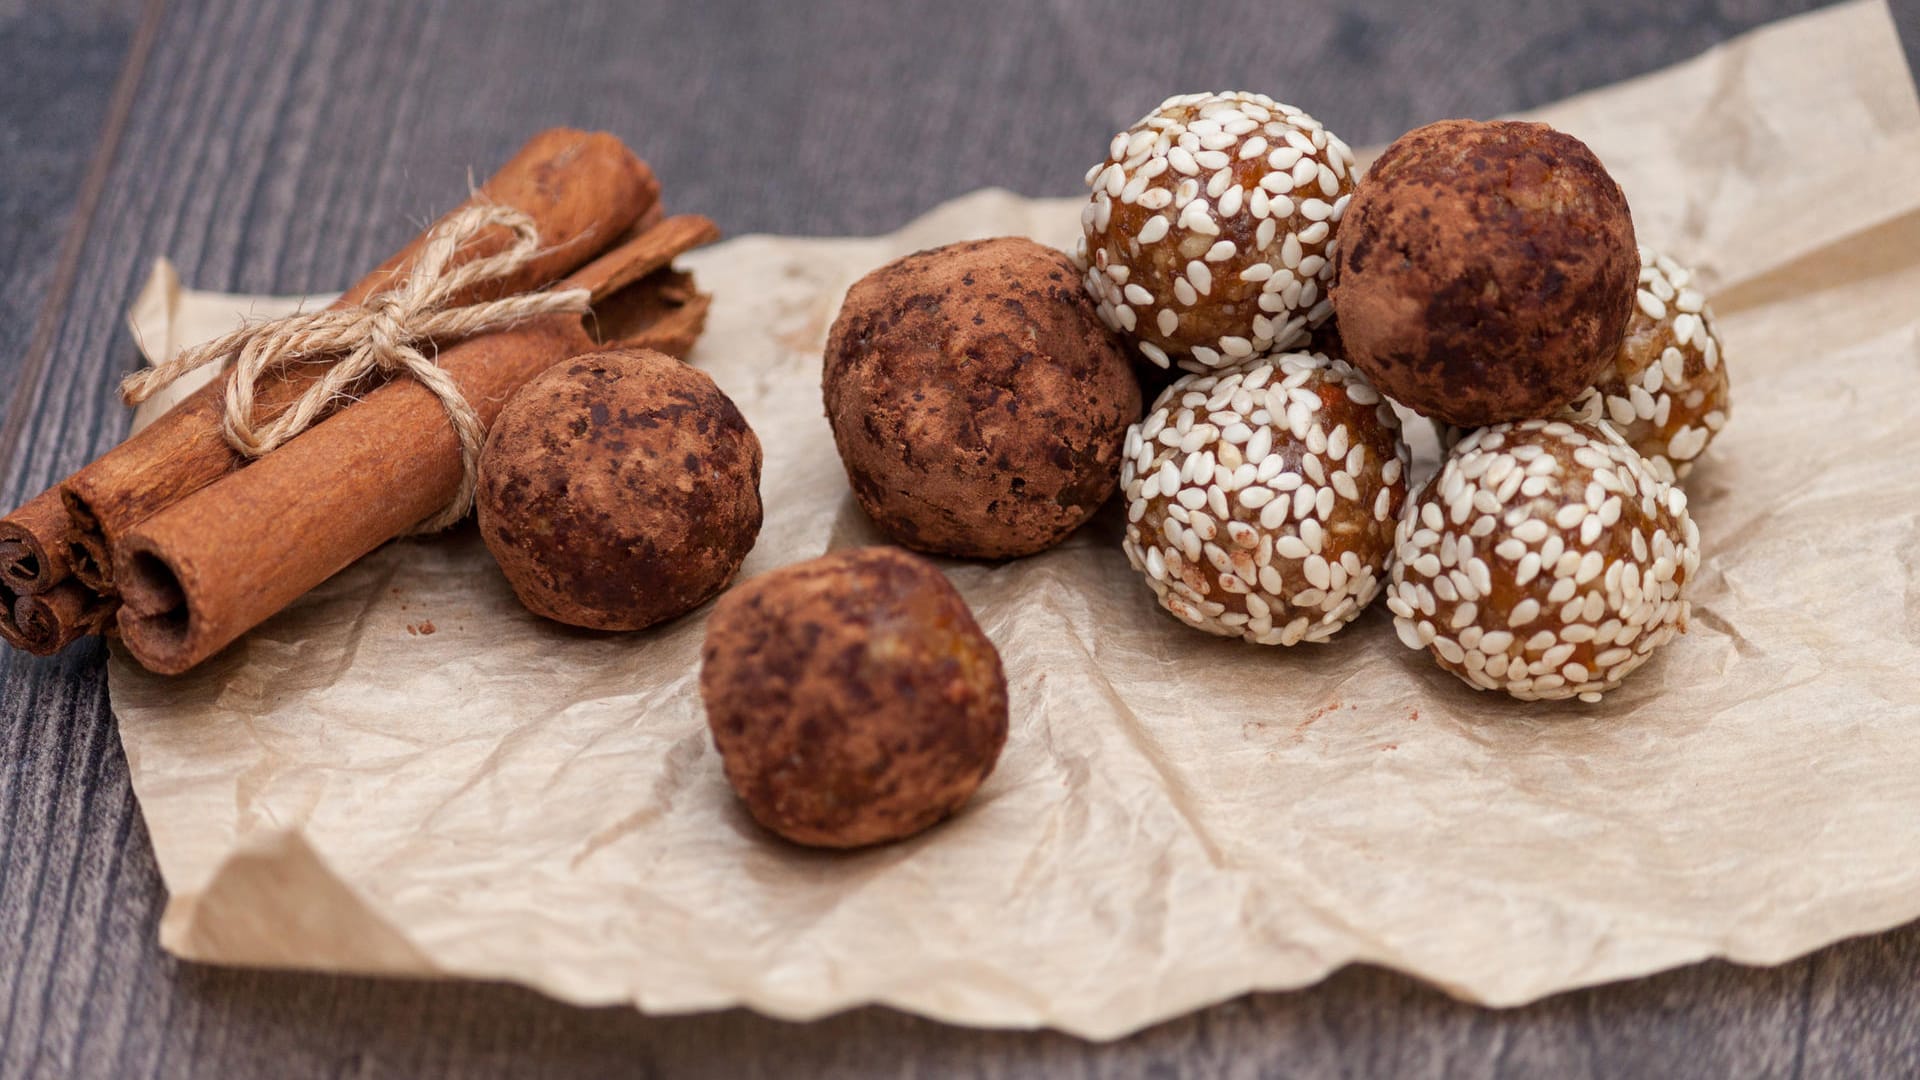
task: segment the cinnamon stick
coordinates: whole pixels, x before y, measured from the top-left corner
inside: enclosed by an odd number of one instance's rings
[[[68,544],[71,538],[70,522],[56,486],[43,492],[0,521],[0,584],[16,593],[41,593],[69,577]]]
[[[0,638],[17,648],[44,656],[57,652],[81,637],[99,631],[112,616],[114,604],[73,580],[65,580],[40,593],[9,595],[5,589],[0,589]]]
[[[596,310],[600,322],[593,329],[597,340],[603,348],[647,348],[683,358],[702,333],[712,298],[697,291],[690,274],[665,270],[649,278],[644,286],[627,290],[619,297],[620,309],[602,313]]]
[[[459,443],[441,403],[419,383],[402,377],[386,384],[266,456],[154,515],[125,534],[115,555],[124,601],[117,624],[134,659],[151,670],[172,675],[193,667],[352,562],[433,515],[456,494],[462,470]],[[718,234],[709,221],[669,218],[564,281],[560,287],[590,289],[596,302],[617,300],[649,314],[620,329],[643,336],[657,323],[672,322],[669,332],[690,342],[699,330],[682,312],[691,307],[703,318],[705,300],[668,267],[675,255]],[[439,362],[487,426],[516,389],[553,363],[598,346],[579,316],[556,315],[537,318],[505,331],[475,337],[441,350]],[[618,296],[627,281],[640,298]]]
[[[470,199],[517,207],[536,219],[545,250],[516,274],[478,287],[457,302],[467,303],[540,287],[584,264],[658,206],[658,184],[650,170],[614,136],[554,128],[536,135]],[[226,380],[214,380],[138,434],[76,473],[62,485],[63,498],[78,534],[62,545],[75,555],[83,576],[104,590],[112,587],[113,564],[104,557],[120,536],[140,522],[248,463],[224,441],[220,423]],[[426,232],[346,291],[334,306],[357,304],[386,287],[408,268]],[[310,372],[261,383],[256,414],[263,423],[291,404],[318,374]],[[499,252],[508,238],[503,231],[469,246],[466,259]]]

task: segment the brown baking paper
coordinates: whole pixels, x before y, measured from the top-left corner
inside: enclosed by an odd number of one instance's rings
[[[944,564],[1005,657],[1014,708],[1005,757],[970,807],[917,839],[851,855],[807,852],[770,839],[735,805],[704,726],[696,679],[704,612],[641,635],[573,633],[521,611],[472,531],[387,545],[186,678],[152,678],[115,656],[110,687],[135,785],[170,893],[161,942],[180,956],[211,962],[514,980],[562,999],[670,1012],[738,1005],[799,1018],[875,1001],[948,1021],[1113,1036],[1252,989],[1302,987],[1355,960],[1408,971],[1468,1000],[1503,1004],[1717,956],[1763,965],[1920,916],[1920,468],[1913,450],[1920,372],[1920,113],[1887,11],[1856,3],[1765,29],[1675,68],[1538,113],[1591,143],[1628,191],[1644,240],[1700,267],[1713,292],[1734,380],[1732,424],[1688,483],[1705,550],[1690,631],[1601,704],[1521,704],[1475,693],[1399,643],[1379,605],[1328,646],[1270,650],[1201,636],[1161,613],[1120,552],[1114,507],[1056,551],[1010,564]],[[851,499],[819,405],[819,349],[846,285],[894,255],[966,237],[1013,233],[1069,244],[1079,204],[984,191],[943,206],[890,237],[832,240],[747,237],[687,257],[717,300],[696,360],[737,400],[766,445],[766,526],[746,574],[879,539]],[[186,293],[162,284],[136,318],[151,349],[229,329],[236,307],[270,314],[266,301]]]

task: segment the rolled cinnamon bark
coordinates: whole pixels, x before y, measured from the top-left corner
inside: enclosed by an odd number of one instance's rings
[[[401,376],[268,454],[142,522],[127,533],[117,547],[116,566],[124,602],[117,620],[124,642],[138,662],[157,673],[176,674],[191,668],[354,561],[432,516],[453,498],[461,481],[461,447],[440,401],[419,383]],[[652,314],[621,326],[621,341],[659,331],[691,341],[705,312],[705,297],[673,298],[690,284],[667,267],[676,254],[718,235],[705,218],[668,219],[558,285],[590,289],[598,303],[623,285],[659,296],[616,300]],[[486,426],[521,384],[554,363],[599,346],[578,315],[553,315],[442,349],[439,361]],[[696,313],[689,334],[688,308]]]
[[[113,615],[114,602],[104,599],[74,580],[65,580],[40,593],[11,595],[0,588],[0,637],[15,647],[43,656],[57,652],[79,638],[98,631]]]
[[[536,135],[471,198],[521,209],[536,221],[545,249],[514,275],[486,283],[453,301],[455,307],[543,286],[588,262],[658,206],[659,185],[650,170],[613,135],[554,128]],[[221,427],[226,381],[219,378],[172,409],[148,427],[78,472],[62,485],[62,495],[77,532],[63,545],[82,577],[102,589],[111,589],[114,566],[106,557],[121,535],[143,520],[248,463],[225,442]],[[290,405],[317,375],[318,368],[261,381],[256,416],[263,424]],[[411,264],[425,233],[347,290],[334,306],[354,305],[383,289]],[[462,250],[461,261],[498,253],[509,239],[506,230],[495,230]]]
[[[57,487],[43,492],[0,521],[0,584],[16,593],[38,593],[46,591],[67,578],[70,573],[67,548],[72,530]]]

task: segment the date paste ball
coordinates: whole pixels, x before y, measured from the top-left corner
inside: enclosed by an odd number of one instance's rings
[[[1411,648],[1430,650],[1440,665],[1477,689],[1500,690],[1524,700],[1570,698],[1596,702],[1687,625],[1686,590],[1698,567],[1698,536],[1681,490],[1657,478],[1642,459],[1610,429],[1565,421],[1534,420],[1479,429],[1460,441],[1399,522],[1388,602],[1401,640]]]
[[[1641,455],[1664,481],[1684,479],[1699,456],[1726,423],[1729,413],[1729,380],[1710,308],[1703,294],[1693,286],[1693,273],[1670,259],[1642,247],[1639,285],[1625,340],[1596,384],[1569,407],[1569,415],[1581,420],[1607,422]]]
[[[1337,235],[1353,189],[1355,163],[1348,147],[1301,110],[1258,94],[1235,92],[1176,96],[1111,141],[1108,157],[1086,174],[1092,195],[1082,214],[1085,285],[1106,324],[1130,336],[1155,364],[1199,371],[1234,365],[1252,356],[1299,347],[1333,312],[1327,296]]]
[[[1066,254],[1025,239],[1004,238],[955,244],[906,256],[874,271],[851,287],[825,347],[823,379],[825,407],[852,489],[874,523],[901,544],[921,551],[976,558],[1011,558],[1051,548],[1092,516],[1114,490],[1125,429],[1140,414],[1139,388],[1121,344],[1100,323]]]
[[[1597,381],[1623,338],[1640,269],[1628,205],[1618,186],[1583,142],[1538,123],[1447,120],[1414,130],[1394,142],[1374,164],[1356,192],[1341,233],[1333,299],[1348,357],[1382,392],[1421,414],[1462,428],[1550,415]]]
[[[1321,355],[1298,353],[1261,358],[1234,369],[1183,378],[1162,394],[1147,417],[1129,432],[1121,476],[1129,518],[1122,547],[1168,611],[1196,629],[1262,644],[1323,643],[1365,609],[1379,591],[1391,551],[1395,521],[1406,495],[1409,452],[1393,409],[1347,364]]]
[[[700,682],[711,732],[730,784],[760,824],[797,844],[842,848],[899,840],[925,829],[961,808],[994,767],[1008,732],[1008,697],[1000,658],[957,592],[934,565],[900,549],[876,547],[838,552],[755,578],[721,598],[708,623]]]
[[[501,410],[483,450],[476,501],[481,535],[522,603],[535,613],[567,624],[602,630],[633,630],[674,618],[700,605],[726,587],[755,543],[763,518],[759,489],[762,455],[759,441],[731,400],[702,372],[660,352],[635,348],[586,354],[556,365],[527,383]]]

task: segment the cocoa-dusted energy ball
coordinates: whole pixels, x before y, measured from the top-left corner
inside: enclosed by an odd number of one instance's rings
[[[823,387],[826,411],[852,488],[869,517],[897,542],[917,550],[965,557],[1006,558],[1033,554],[1058,543],[1090,517],[1114,490],[1125,427],[1140,414],[1139,388],[1121,344],[1102,327],[1067,255],[1025,239],[1005,238],[955,244],[910,255],[873,271],[851,288],[830,334],[824,358]]]
[[[1257,359],[1225,371],[1183,378],[1162,394],[1147,417],[1129,431],[1121,479],[1129,516],[1123,548],[1168,611],[1196,629],[1260,644],[1323,642],[1358,615],[1376,596],[1392,547],[1395,520],[1406,496],[1409,453],[1393,409],[1349,365],[1322,355],[1295,353]]]
[[[1007,736],[1009,699],[998,653],[942,573],[924,559],[890,547],[840,551],[755,578],[721,598],[708,623],[700,680],[711,732],[731,785],[757,822],[795,843],[829,847],[852,847],[910,837],[958,810],[992,771]]]
[[[1698,569],[1699,541],[1682,490],[1655,477],[1642,458],[1609,429],[1555,419],[1479,428],[1461,440],[1401,519],[1395,537],[1396,550],[1388,599],[1401,640],[1411,648],[1430,650],[1440,665],[1478,689],[1502,690],[1516,698],[1596,701],[1687,625],[1686,589]]]
[[[680,616],[724,589],[754,545],[763,518],[758,486],[763,458],[759,441],[731,400],[704,373],[660,352],[637,348],[585,354],[556,365],[526,384],[501,410],[483,451],[476,501],[481,535],[522,603],[536,614],[572,625],[605,630],[633,630]]]
[[[1463,427],[1551,415],[1596,381],[1624,335],[1639,273],[1633,227],[1626,198],[1593,153],[1579,140],[1539,123],[1447,120],[1414,130],[1394,142],[1373,165],[1356,192],[1342,229],[1333,299],[1348,357],[1381,391],[1422,415]]]
[[[1252,92],[1194,94],[1170,99],[1111,142],[1108,158],[1086,174],[1092,197],[1082,214],[1085,285],[1107,325],[1131,335],[1151,361],[1196,372],[1233,365],[1253,356],[1297,347],[1333,312],[1327,297],[1336,240],[1354,183],[1354,161],[1348,146],[1299,109]]]
[[[1729,411],[1729,377],[1706,297],[1693,285],[1693,272],[1643,247],[1636,303],[1624,341],[1597,383],[1567,408],[1569,416],[1590,422],[1606,421],[1641,455],[1664,481],[1684,479],[1699,456],[1727,422]]]

